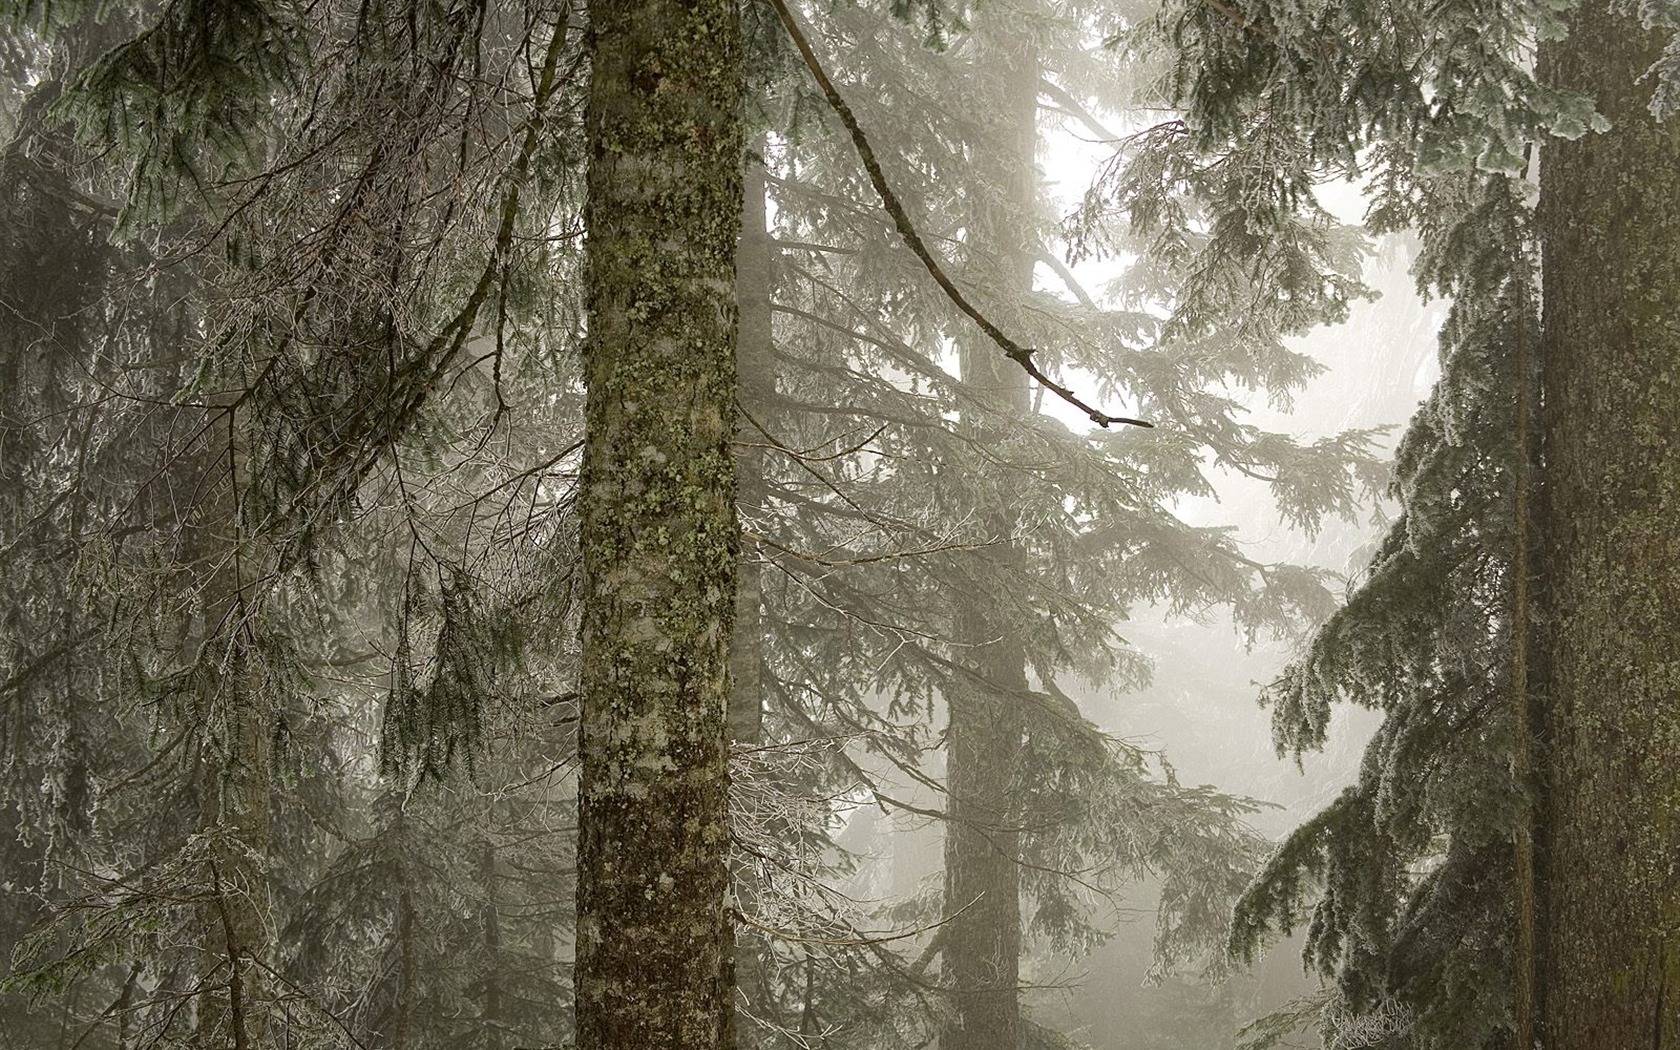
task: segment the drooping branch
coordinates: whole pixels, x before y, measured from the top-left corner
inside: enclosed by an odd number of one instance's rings
[[[873,185],[894,222],[901,237],[951,302],[974,322],[995,345],[1039,384],[1082,412],[1096,424],[1105,428],[1116,423],[1148,428],[1154,424],[1140,419],[1111,415],[1084,402],[1071,389],[1048,376],[1033,360],[1035,349],[1022,346],[1007,335],[973,305],[945,272],[914,226],[903,205],[889,185],[868,138],[851,109],[834,86],[784,0],[769,0],[817,84],[849,133]]]

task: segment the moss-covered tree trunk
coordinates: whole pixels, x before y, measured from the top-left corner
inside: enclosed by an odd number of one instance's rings
[[[1019,617],[1010,614],[1007,599],[975,585],[1019,573],[1020,552],[1012,540],[1016,519],[1006,470],[979,481],[989,505],[980,508],[992,543],[981,556],[993,562],[955,592],[953,627],[969,675],[950,689],[946,753],[949,815],[945,838],[946,914],[952,917],[943,931],[942,968],[951,1001],[952,1016],[940,1035],[940,1050],[1017,1050],[1020,1041],[1019,960],[1022,944],[1020,915],[1019,808],[1014,797],[1022,745],[1021,693],[1027,689],[1026,656]],[[1038,61],[1025,40],[1009,38],[1007,9],[982,11],[977,17],[979,91],[970,105],[994,118],[984,142],[976,143],[975,156],[982,159],[969,242],[967,277],[989,310],[1003,311],[1031,290],[1035,245]],[[962,423],[983,446],[1000,440],[1000,418],[1031,410],[1025,374],[984,338],[964,338],[961,359],[964,383],[986,407],[964,412]]]
[[[734,261],[741,210],[740,39],[733,0],[612,0],[591,5],[592,77],[588,100],[586,446],[580,499],[582,559],[582,706],[576,986],[577,1044],[590,1050],[716,1050],[727,1045],[731,1027],[726,705],[737,549],[733,459],[736,319]]]
[[[1551,673],[1548,809],[1542,848],[1548,919],[1544,951],[1543,1038],[1548,1050],[1593,1050],[1680,1045],[1680,360],[1680,120],[1658,125],[1646,108],[1653,83],[1639,80],[1661,51],[1666,35],[1643,30],[1608,0],[1586,0],[1572,16],[1572,34],[1544,51],[1541,74],[1554,84],[1591,93],[1613,130],[1545,147],[1539,223],[1544,253],[1545,393],[1547,643]]]

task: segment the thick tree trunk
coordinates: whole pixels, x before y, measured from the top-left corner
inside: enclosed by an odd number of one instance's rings
[[[1570,38],[1545,47],[1541,72],[1550,83],[1591,93],[1614,129],[1544,149],[1539,221],[1544,254],[1545,394],[1547,641],[1551,664],[1549,779],[1544,864],[1548,919],[1544,950],[1543,1039],[1549,1050],[1619,1050],[1680,1045],[1680,680],[1680,324],[1680,120],[1658,125],[1647,110],[1652,81],[1639,82],[1660,51],[1666,35],[1644,31],[1608,0],[1588,0],[1573,14]]]
[[[1027,688],[1026,657],[1018,619],[1001,610],[997,594],[957,593],[953,627],[973,679],[957,683],[948,696],[947,775],[949,817],[945,839],[946,913],[953,916],[943,932],[942,965],[953,1012],[940,1037],[940,1050],[1016,1050],[1020,1040],[1019,963],[1021,948],[1019,844],[1019,808],[1013,798],[1024,730],[1019,695]],[[980,73],[986,85],[975,101],[977,111],[995,114],[994,134],[974,150],[988,168],[977,180],[986,188],[974,206],[968,279],[993,311],[1031,291],[1036,250],[1035,231],[1038,61],[1020,39],[1008,39],[998,12],[988,11],[977,22]],[[1031,409],[1025,374],[983,338],[964,339],[961,359],[964,382],[996,413],[1024,415]],[[1016,526],[1005,475],[997,476],[997,501],[983,512],[994,545],[987,550],[997,576],[1017,572],[1020,553],[1010,539]],[[997,441],[998,427],[987,411],[968,411],[962,421],[983,445]]]
[[[578,938],[576,972],[577,1044],[590,1050],[717,1050],[727,1044],[731,1014],[726,711],[737,548],[733,459],[736,312],[733,268],[741,211],[741,47],[733,0],[613,0],[590,5],[593,71],[588,103],[586,446],[581,493],[582,597],[582,680]]]

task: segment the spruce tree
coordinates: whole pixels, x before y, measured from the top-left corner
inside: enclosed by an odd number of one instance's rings
[[[1026,556],[1016,534],[1024,525],[1006,472],[975,508],[989,543],[983,554],[990,571],[971,571],[947,588],[956,671],[944,692],[948,714],[945,742],[946,814],[944,857],[946,927],[941,934],[941,971],[950,995],[950,1016],[940,1034],[940,1046],[949,1050],[1014,1050],[1021,1042],[1019,973],[1023,944],[1021,909],[1021,834],[1029,815],[1018,796],[1026,783],[1021,751],[1026,722],[1019,698],[1029,690],[1026,621],[1009,621],[986,588],[997,576],[1019,575]],[[1031,294],[1038,253],[1036,242],[1039,61],[1033,42],[1008,33],[1022,13],[1001,6],[976,12],[974,68],[981,75],[970,94],[971,104],[993,116],[973,148],[976,181],[989,188],[969,218],[967,284],[998,304]],[[1009,427],[1032,412],[1028,377],[978,331],[957,334],[962,382],[977,403],[961,416],[957,426],[979,448],[997,447]]]
[[[542,375],[545,357],[565,361],[569,297],[546,294],[568,254],[546,235],[567,227],[567,96],[579,51],[565,15],[542,6],[471,14],[427,4],[319,5],[306,12],[215,0],[166,8],[64,5],[21,11],[6,37],[59,50],[13,73],[46,89],[7,151],[34,169],[7,230],[32,252],[62,239],[65,250],[110,239],[101,266],[64,266],[58,332],[6,393],[58,405],[81,456],[57,481],[49,446],[21,459],[17,557],[64,597],[37,635],[52,661],[8,651],[7,681],[48,704],[57,689],[77,728],[47,761],[103,773],[68,778],[89,790],[43,797],[38,827],[76,826],[59,851],[30,851],[43,924],[18,953],[8,988],[61,997],[63,1030],[86,1045],[341,1043],[373,1034],[334,1012],[345,968],[312,968],[299,906],[322,875],[339,888],[357,819],[334,807],[368,795],[328,789],[316,765],[368,778],[369,701],[388,689],[392,772],[441,772],[484,746],[485,704],[527,702],[554,688],[513,691],[527,635],[509,622],[564,605],[564,541],[570,390]],[[411,834],[395,881],[412,919],[431,888]],[[8,403],[6,440],[57,438],[19,403]],[[410,1041],[430,1039],[414,980],[401,993]],[[539,960],[553,976],[565,925],[550,913]],[[392,941],[425,956],[397,899]],[[11,772],[39,776],[12,763],[36,748],[19,736],[7,740]],[[56,201],[71,222],[42,223],[40,204]],[[526,395],[540,409],[515,420],[508,403]],[[554,324],[525,337],[518,326],[539,315]],[[47,608],[25,600],[7,611],[36,618]]]
[[[772,470],[757,539],[765,558],[767,730],[791,742],[839,740],[831,791],[859,783],[880,806],[911,812],[894,780],[935,784],[928,725],[954,697],[981,696],[1019,727],[998,732],[991,760],[955,768],[1007,812],[953,824],[974,830],[960,864],[985,865],[1007,889],[983,895],[1002,923],[972,922],[957,902],[918,913],[923,924],[957,913],[933,938],[978,977],[950,987],[1017,1014],[1016,950],[964,949],[962,929],[987,942],[1010,925],[1066,949],[1101,938],[1085,921],[1083,880],[1112,886],[1152,865],[1177,873],[1160,944],[1170,954],[1197,950],[1181,919],[1216,915],[1206,899],[1231,891],[1246,842],[1229,832],[1235,801],[1149,782],[1141,755],[1105,742],[1055,684],[1063,674],[1127,681],[1143,664],[1111,631],[1130,601],[1161,597],[1186,610],[1229,599],[1250,627],[1284,623],[1295,604],[1322,606],[1322,591],[1312,574],[1248,563],[1215,532],[1185,528],[1156,503],[1179,485],[1200,486],[1198,439],[1211,439],[1222,457],[1257,472],[1278,466],[1279,495],[1306,518],[1348,506],[1356,477],[1345,464],[1357,434],[1307,449],[1232,422],[1233,404],[1198,391],[1224,374],[1287,389],[1313,367],[1281,346],[1280,336],[1337,313],[1357,291],[1345,243],[1312,215],[1282,252],[1262,258],[1253,287],[1228,236],[1204,256],[1193,225],[1238,164],[1154,188],[1179,220],[1160,240],[1190,247],[1140,274],[1141,296],[1160,296],[1180,271],[1203,274],[1199,305],[1214,299],[1222,314],[1201,326],[1162,326],[1155,310],[1107,311],[1037,292],[1018,275],[1054,253],[1055,234],[1026,178],[1028,204],[976,231],[971,225],[1020,191],[1001,184],[997,170],[1032,171],[1040,80],[1017,89],[1034,102],[1009,130],[947,100],[996,81],[994,63],[976,62],[976,34],[946,27],[948,52],[928,51],[918,30],[871,11],[814,13],[809,36],[874,146],[874,155],[917,228],[940,231],[964,290],[1058,363],[1077,359],[1117,390],[1138,394],[1169,421],[1162,435],[1077,435],[1031,411],[1003,411],[979,378],[1006,364],[997,382],[1012,389],[1024,378],[945,298],[891,232],[845,140],[823,142],[809,117],[769,156],[777,219],[777,380],[767,412],[752,412]],[[1076,53],[1081,29],[1043,12],[1010,12],[992,47],[1021,31]],[[1023,642],[1015,670],[980,676],[973,665],[997,655],[982,620]],[[883,976],[915,988],[932,953],[884,967]],[[807,993],[788,1027],[833,1017]],[[1255,286],[1286,284],[1295,298],[1275,314]],[[1102,215],[1082,227],[1091,248],[1112,242]],[[1169,567],[1185,558],[1211,560],[1189,579]],[[1154,355],[1178,355],[1185,364],[1151,375]],[[814,919],[786,936],[835,936]],[[1112,811],[1149,813],[1144,822],[1112,822]],[[788,997],[798,1003],[800,967],[790,967]],[[941,1026],[954,1023],[949,998],[936,1015]],[[944,346],[951,336],[962,346],[960,365]],[[980,724],[953,720],[953,738]],[[782,104],[805,113],[799,93]]]

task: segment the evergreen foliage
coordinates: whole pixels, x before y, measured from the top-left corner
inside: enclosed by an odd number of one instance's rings
[[[764,509],[745,523],[764,560],[766,730],[771,740],[840,739],[831,791],[860,782],[877,805],[914,813],[903,785],[938,785],[928,728],[951,690],[971,687],[967,655],[951,621],[952,594],[987,595],[1002,622],[1023,626],[1036,686],[1007,697],[1029,720],[1018,767],[1006,772],[1021,826],[1026,915],[1046,945],[1069,949],[1101,938],[1086,918],[1092,905],[1147,869],[1164,872],[1171,884],[1158,946],[1174,958],[1199,958],[1224,929],[1222,896],[1239,888],[1255,844],[1238,830],[1241,802],[1159,781],[1142,754],[1103,739],[1055,684],[1063,678],[1121,684],[1140,681],[1148,665],[1113,630],[1133,602],[1159,601],[1186,612],[1229,601],[1249,631],[1275,630],[1332,608],[1321,577],[1308,570],[1248,562],[1220,530],[1188,528],[1161,509],[1175,494],[1211,492],[1202,461],[1205,440],[1218,461],[1272,479],[1284,510],[1303,523],[1348,510],[1379,473],[1365,456],[1370,434],[1344,434],[1307,448],[1236,422],[1237,401],[1208,392],[1225,382],[1270,389],[1280,399],[1316,369],[1281,339],[1341,314],[1359,289],[1357,243],[1320,212],[1291,227],[1295,249],[1248,280],[1251,259],[1193,232],[1203,218],[1235,198],[1242,156],[1200,181],[1155,179],[1154,200],[1178,225],[1157,233],[1140,220],[1134,240],[1117,231],[1100,193],[1081,215],[1077,235],[1085,251],[1124,251],[1156,234],[1163,246],[1130,272],[1132,309],[1103,310],[1090,301],[976,285],[983,308],[1043,360],[1096,373],[1104,395],[1174,425],[1143,433],[1079,435],[1038,413],[1012,420],[960,376],[950,340],[969,330],[909,252],[881,235],[891,229],[843,136],[828,134],[799,89],[772,88],[792,131],[766,149],[775,218],[775,388],[745,405],[752,439],[767,445]],[[957,274],[985,273],[965,224],[995,187],[979,159],[1003,147],[976,108],[950,106],[987,75],[966,25],[947,24],[940,51],[927,52],[916,32],[863,10],[810,12],[810,37],[867,134],[897,148],[876,153],[912,218]],[[1115,69],[1093,69],[1077,44],[1085,25],[1035,11],[1021,37],[1053,41],[1051,69],[1115,93]],[[1174,140],[1116,162],[1116,177],[1150,186],[1148,166],[1190,165],[1183,145]],[[1051,264],[1061,251],[1053,220],[1039,216],[1028,234]],[[1006,538],[990,530],[986,509],[1003,499],[1021,518]],[[1016,564],[987,554],[1003,539],[1024,552]],[[1202,276],[1194,296],[1178,299],[1180,273]],[[797,1012],[769,1023],[773,1030],[799,1031]]]
[[[1219,152],[1285,131],[1294,174],[1261,189],[1244,228],[1266,243],[1278,218],[1310,205],[1304,189],[1323,176],[1356,176],[1364,181],[1374,230],[1415,229],[1420,238],[1419,286],[1453,303],[1440,339],[1442,377],[1400,443],[1393,492],[1403,509],[1356,590],[1264,696],[1274,709],[1274,742],[1285,755],[1323,746],[1332,704],[1346,700],[1382,710],[1386,720],[1368,747],[1357,783],[1282,844],[1238,906],[1231,944],[1252,959],[1268,933],[1307,924],[1307,960],[1335,980],[1335,995],[1319,1008],[1327,1045],[1350,1045],[1336,1032],[1378,1028],[1417,1047],[1492,1046],[1509,1037],[1518,946],[1516,847],[1533,790],[1516,758],[1519,737],[1528,733],[1524,684],[1513,685],[1513,655],[1530,642],[1515,632],[1516,472],[1534,450],[1518,446],[1519,416],[1536,379],[1519,368],[1538,333],[1538,303],[1530,151],[1546,135],[1571,138],[1607,127],[1587,98],[1538,83],[1532,72],[1532,44],[1560,36],[1562,4],[1308,6],[1259,2],[1235,8],[1213,3],[1169,4],[1150,34],[1127,40],[1141,51],[1164,46],[1175,59],[1163,95],[1185,107],[1185,133],[1199,150]]]
[[[570,147],[578,48],[564,7],[193,4],[39,8],[6,23],[9,113],[3,226],[9,267],[4,431],[7,570],[19,585],[6,608],[8,890],[8,1015],[27,1019],[27,1039],[129,1048],[223,1039],[301,1046],[406,1045],[458,1035],[466,1002],[486,1047],[549,1039],[565,1019],[558,958],[566,928],[563,748],[520,758],[520,742],[564,710],[567,646],[526,645],[527,632],[567,623],[568,510],[578,400],[565,381],[573,308],[552,290],[568,266]],[[391,771],[440,774],[452,758],[476,753],[483,788],[430,817],[464,841],[446,863],[388,815],[367,824],[380,682],[411,684],[391,706]],[[414,976],[389,961],[425,959],[471,957],[417,1012]],[[359,921],[325,942],[310,925],[328,894]],[[411,930],[418,908],[434,910],[420,948]]]

